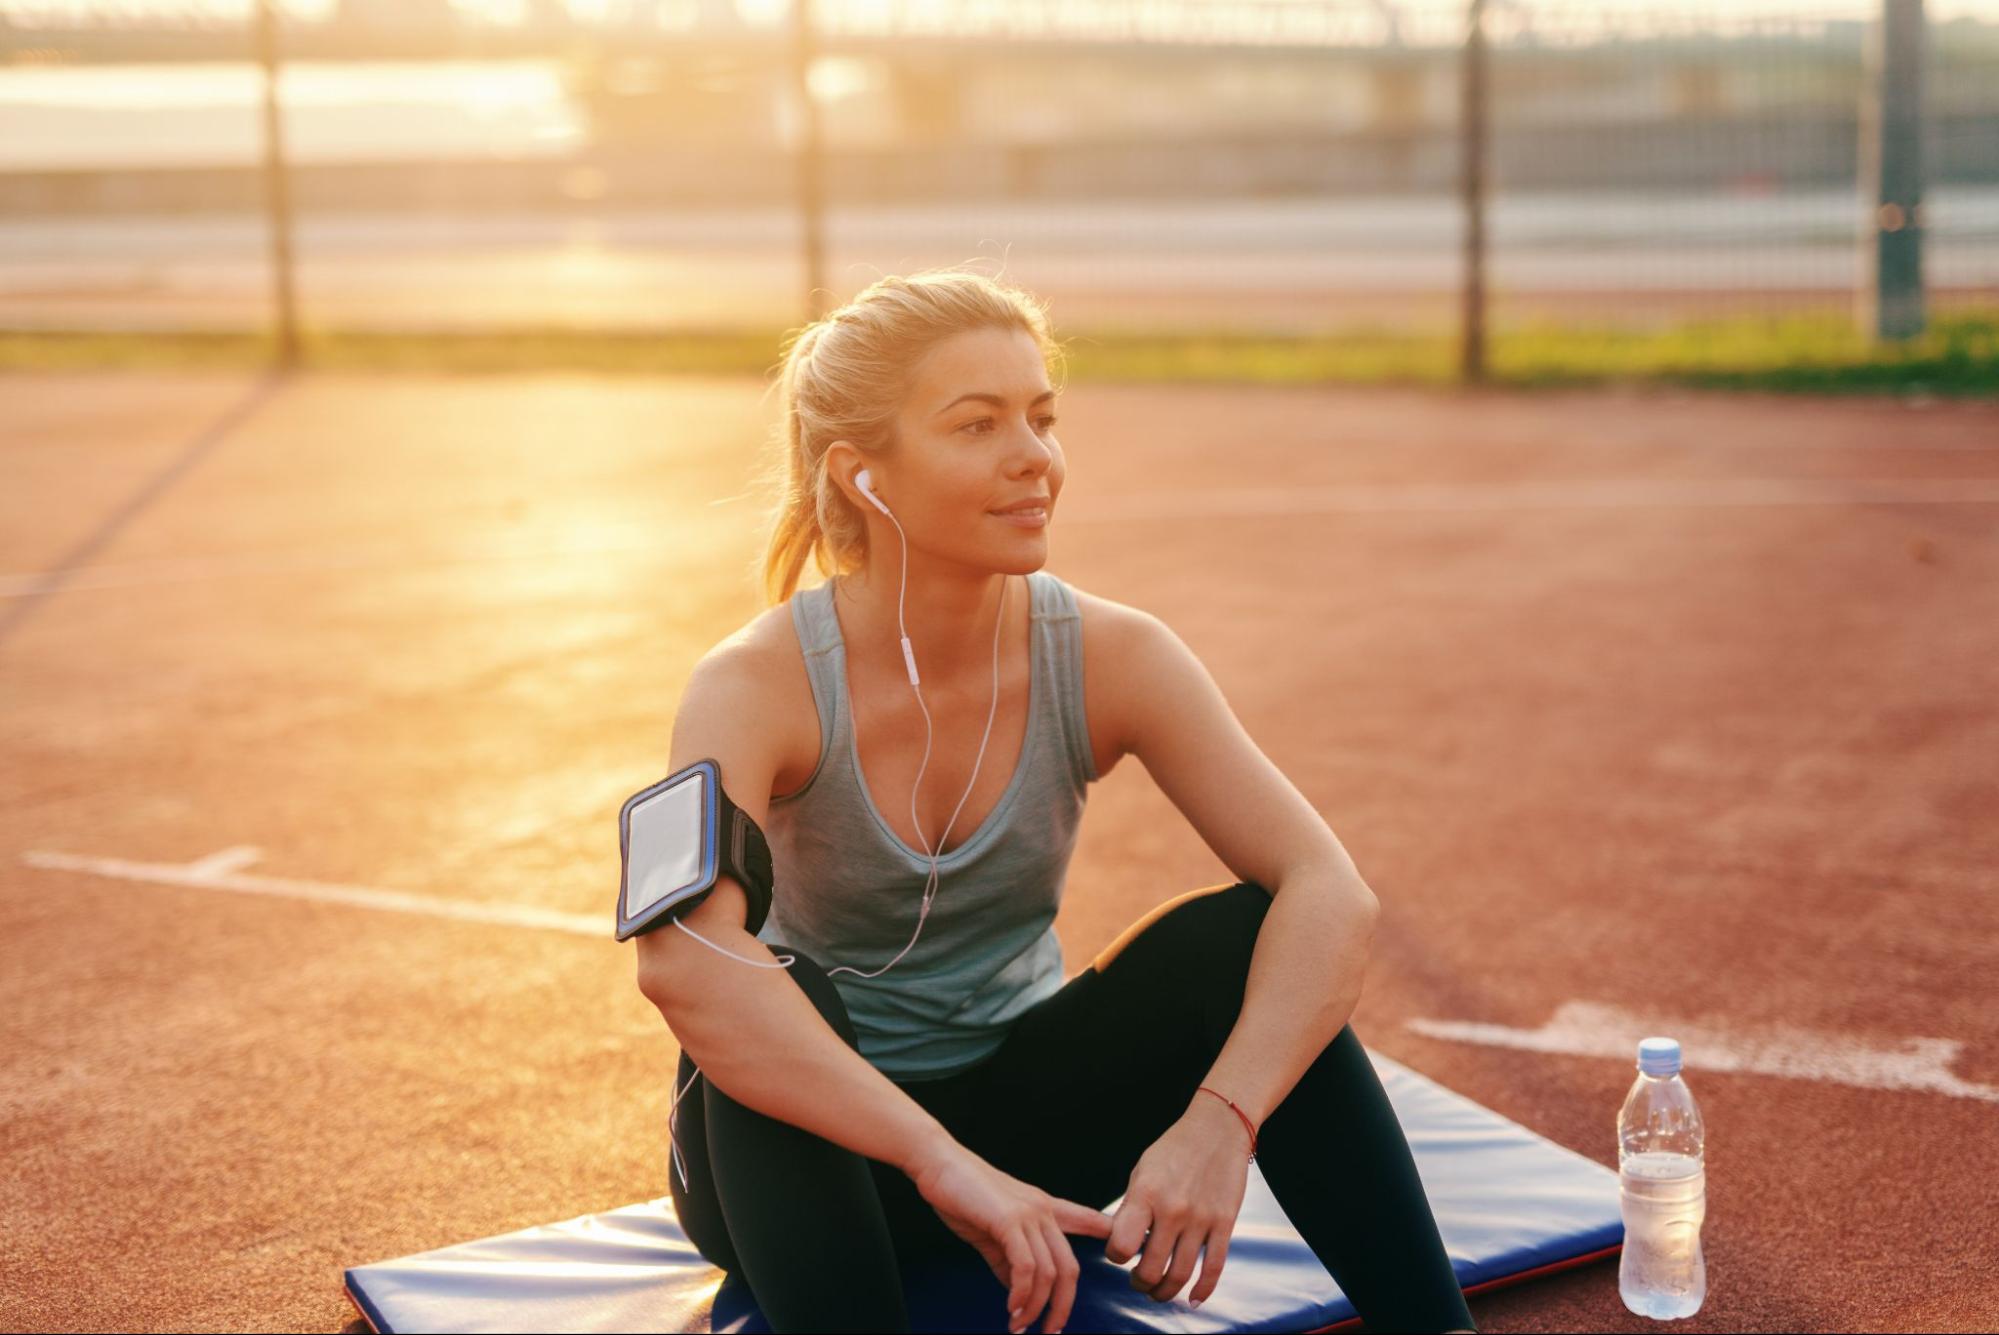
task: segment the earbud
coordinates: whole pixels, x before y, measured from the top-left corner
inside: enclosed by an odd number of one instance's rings
[[[872,489],[872,482],[870,470],[864,468],[855,475],[855,483],[864,496],[879,510],[886,515],[890,514],[889,507],[875,495]]]

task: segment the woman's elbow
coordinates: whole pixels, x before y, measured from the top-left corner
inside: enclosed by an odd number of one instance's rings
[[[640,994],[664,1012],[673,1005],[679,990],[675,984],[684,971],[674,957],[673,943],[669,938],[677,934],[669,924],[637,937],[638,945],[635,981]]]

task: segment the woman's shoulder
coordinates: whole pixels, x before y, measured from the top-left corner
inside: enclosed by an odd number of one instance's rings
[[[1100,652],[1107,656],[1113,651],[1129,645],[1136,630],[1150,615],[1142,609],[1083,589],[1065,578],[1063,582],[1070,592],[1084,627],[1084,639],[1088,650]]]
[[[768,607],[715,642],[700,659],[701,666],[709,672],[726,671],[732,678],[750,685],[759,685],[769,678],[782,676],[781,668],[787,639],[792,653],[797,654],[797,640],[792,624],[790,603],[786,602]]]
[[[1084,706],[1094,764],[1099,778],[1107,774],[1127,752],[1124,742],[1125,722],[1120,712],[1124,696],[1119,684],[1127,679],[1135,654],[1145,652],[1144,631],[1152,614],[1123,602],[1089,592],[1066,580],[1077,608],[1080,629]]]
[[[816,702],[787,601],[765,609],[714,643],[695,665],[694,674],[705,682],[704,700],[725,701],[743,725],[753,729],[772,760],[773,776],[772,794],[789,794],[817,765],[821,747]]]
[[[741,669],[748,677],[765,726],[772,730],[780,756],[773,783],[772,794],[790,795],[817,767],[822,746],[817,705],[793,615],[790,599],[762,610],[724,642],[736,644]],[[806,590],[792,594],[793,599],[806,595]]]

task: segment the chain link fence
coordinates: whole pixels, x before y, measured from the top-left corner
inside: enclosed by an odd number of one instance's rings
[[[1063,331],[1295,334],[1361,329],[1448,335],[1467,321],[1467,144],[1483,142],[1483,313],[1495,339],[1526,326],[1656,329],[1745,315],[1851,314],[1868,278],[1877,212],[1861,148],[1881,0],[1851,2],[1487,0],[1484,98],[1467,107],[1465,0],[1324,0],[864,3],[525,4],[504,24],[440,3],[330,3],[281,13],[279,91],[299,316],[309,328],[439,331],[776,329],[889,273],[972,260],[1046,295]],[[222,6],[0,5],[0,329],[261,329],[271,324],[274,289],[259,68],[245,11]],[[1999,306],[1999,4],[1931,2],[1920,83],[1923,286],[1932,313]]]

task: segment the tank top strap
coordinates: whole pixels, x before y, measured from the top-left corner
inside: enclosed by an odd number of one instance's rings
[[[794,626],[797,630],[802,651],[808,659],[839,646],[841,641],[839,625],[831,604],[832,582],[826,581],[812,587],[796,591],[790,601]]]
[[[1051,687],[1072,781],[1079,792],[1098,778],[1088,732],[1084,700],[1084,672],[1080,609],[1070,586],[1045,568],[1029,575],[1034,594],[1034,614],[1041,624],[1042,677]]]
[[[794,592],[790,600],[791,613],[817,711],[821,742],[820,755],[811,774],[795,791],[773,798],[774,805],[792,801],[813,788],[827,767],[828,757],[843,753],[838,748],[845,746],[844,727],[846,694],[843,669],[843,644],[837,616],[831,604],[832,586],[830,581]]]

